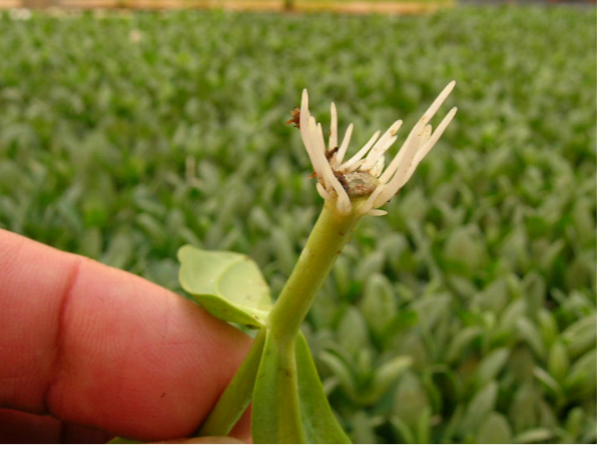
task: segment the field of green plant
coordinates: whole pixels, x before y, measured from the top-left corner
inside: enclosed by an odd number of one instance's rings
[[[0,227],[141,275],[171,289],[178,289],[176,251],[183,244],[248,253],[261,266],[275,294],[280,290],[322,205],[297,130],[284,124],[306,86],[319,119],[328,122],[329,101],[336,101],[341,122],[355,124],[354,149],[358,149],[376,129],[386,129],[397,117],[405,120],[404,136],[438,93],[452,78],[459,84],[447,104],[460,107],[455,121],[400,194],[386,206],[389,216],[364,218],[318,299],[305,328],[332,404],[354,442],[462,442],[583,443],[596,441],[596,11],[575,9],[461,8],[421,17],[196,13],[71,15],[60,18],[36,15],[29,20],[10,20],[5,12],[0,24]]]

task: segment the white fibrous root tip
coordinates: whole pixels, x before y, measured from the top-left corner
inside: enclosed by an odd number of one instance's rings
[[[329,134],[329,138],[328,149],[332,149],[338,145],[337,118],[337,112],[335,104],[332,101],[330,110],[331,112],[331,125]]]
[[[397,120],[391,127],[389,130],[389,132],[391,136],[395,136],[398,131],[399,130],[403,123],[403,121],[401,120]]]
[[[366,214],[366,215],[375,216],[383,216],[388,214],[388,212],[383,210],[377,209],[370,209]]]
[[[304,108],[308,108],[308,93],[307,89],[303,89],[302,93],[301,102],[301,109]]]

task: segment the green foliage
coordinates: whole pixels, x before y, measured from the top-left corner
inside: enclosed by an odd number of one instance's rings
[[[334,416],[326,396],[308,345],[302,333],[297,337],[296,348],[296,356],[299,384],[299,393],[303,422],[303,427],[307,436],[308,443],[342,444],[351,443]]]
[[[315,219],[321,201],[308,177],[312,171],[295,130],[282,124],[308,86],[316,114],[326,116],[330,101],[336,101],[341,121],[356,124],[352,148],[358,148],[375,131],[402,117],[409,128],[450,78],[459,82],[450,101],[459,107],[458,117],[400,195],[388,204],[389,217],[364,218],[316,302],[304,329],[332,405],[354,442],[521,442],[584,443],[596,441],[596,149],[595,138],[596,12],[582,9],[462,8],[422,17],[283,16],[221,13],[111,14],[96,19],[92,13],[56,18],[36,14],[29,22],[0,18],[0,106],[0,226],[54,246],[85,255],[139,274],[172,289],[178,288],[176,252],[181,245],[250,254],[277,295]],[[139,42],[129,36],[138,29]]]

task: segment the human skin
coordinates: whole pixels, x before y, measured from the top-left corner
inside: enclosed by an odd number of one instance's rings
[[[250,345],[250,339],[236,329],[214,318],[190,301],[139,277],[104,265],[86,258],[57,250],[10,232],[0,229],[0,443],[17,442],[103,442],[115,435],[147,441],[160,441],[180,439],[192,434],[207,415],[239,365]],[[250,437],[248,413],[231,435],[244,440]]]

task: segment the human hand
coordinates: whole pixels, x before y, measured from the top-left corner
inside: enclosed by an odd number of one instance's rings
[[[55,443],[64,442],[101,443],[116,435],[147,441],[162,441],[182,438],[192,433],[207,415],[239,365],[250,345],[250,339],[234,328],[212,317],[201,308],[171,292],[138,277],[85,258],[57,250],[4,230],[0,230],[0,443]],[[249,420],[247,415],[230,435],[245,440],[250,438]]]

